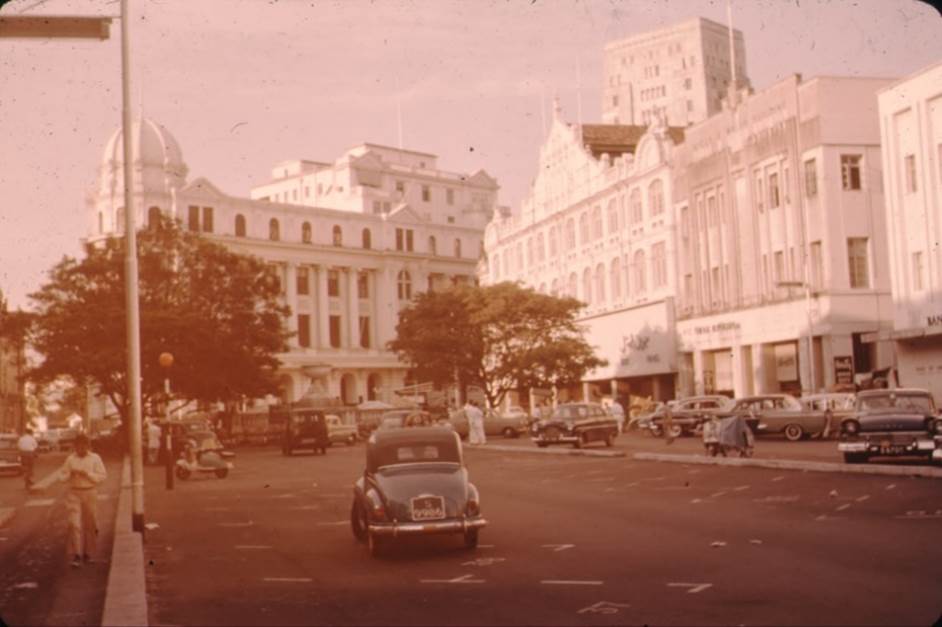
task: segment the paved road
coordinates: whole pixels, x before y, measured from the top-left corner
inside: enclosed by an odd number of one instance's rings
[[[490,523],[476,552],[464,550],[456,538],[410,543],[375,561],[352,537],[348,525],[351,483],[362,470],[363,446],[332,448],[327,456],[282,457],[276,450],[240,449],[234,473],[225,480],[209,478],[180,483],[172,493],[164,490],[161,469],[147,469],[147,520],[159,524],[147,537],[148,591],[151,624],[414,624],[418,625],[565,624],[605,625],[631,623],[690,624],[932,624],[942,608],[938,587],[942,571],[936,547],[942,530],[942,485],[937,480],[844,475],[638,462],[628,459],[565,457],[471,450],[466,458]]]

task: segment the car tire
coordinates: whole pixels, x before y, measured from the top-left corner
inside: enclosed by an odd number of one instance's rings
[[[584,432],[579,435],[577,440],[574,444],[575,449],[581,449],[585,447],[589,442],[588,433]]]
[[[189,470],[181,466],[175,466],[175,474],[178,479],[183,480],[187,480],[191,474]]]
[[[502,433],[505,438],[512,438],[516,437],[516,431],[510,427],[508,427],[504,429]]]
[[[356,540],[361,543],[367,541],[368,529],[368,524],[365,511],[360,504],[358,500],[354,500],[351,509],[350,519],[352,532]]]
[[[477,548],[479,539],[479,529],[475,528],[474,529],[470,529],[464,532],[464,542],[465,548],[473,550]]]
[[[801,440],[805,434],[803,429],[800,425],[793,423],[786,425],[783,431],[786,439],[793,442]]]
[[[674,424],[670,427],[668,436],[673,439],[679,438],[684,434],[684,430],[682,426]]]
[[[214,471],[217,478],[222,479],[226,478],[228,474],[228,469],[226,468],[219,468]]]
[[[537,442],[537,446],[540,448],[545,448],[549,445],[547,443],[543,442]]]
[[[607,435],[605,439],[605,446],[611,448],[614,444],[615,438],[615,434],[609,433]]]
[[[858,453],[844,452],[844,459],[845,463],[851,464],[855,464],[866,463],[868,460],[868,455],[865,453]]]

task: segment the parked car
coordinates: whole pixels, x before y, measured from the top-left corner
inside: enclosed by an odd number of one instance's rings
[[[438,534],[461,534],[467,548],[477,548],[479,531],[488,523],[481,515],[480,498],[477,488],[469,481],[468,471],[464,465],[460,440],[452,428],[441,426],[378,430],[372,434],[367,444],[366,469],[354,485],[354,496],[350,514],[352,531],[357,540],[368,543],[371,556],[378,556],[390,540],[396,537]]]
[[[838,433],[840,423],[846,418],[854,414],[856,397],[855,393],[839,392],[832,392],[804,396],[799,399],[805,411],[823,411],[826,418],[826,431],[829,435]]]
[[[788,441],[797,441],[810,435],[823,433],[826,427],[827,419],[825,411],[803,408],[801,404],[794,396],[787,394],[764,394],[736,399],[731,408],[729,415],[743,415],[755,434],[783,434]]]
[[[286,409],[287,414],[284,418],[285,428],[282,443],[282,451],[284,455],[291,456],[295,450],[304,449],[311,449],[315,453],[326,454],[330,442],[326,418],[323,411],[314,409]]]
[[[331,444],[338,443],[344,443],[348,445],[354,445],[358,438],[358,430],[356,426],[345,424],[341,421],[340,417],[329,413],[326,417],[329,440]]]
[[[0,472],[11,473],[15,475],[19,475],[23,473],[23,467],[21,462],[17,443],[19,438],[14,434],[0,434]]]
[[[490,409],[484,410],[484,427],[485,435],[490,436],[502,435],[507,438],[516,438],[523,434],[527,433],[530,423],[530,417],[525,411],[519,408],[512,408],[509,412],[503,413]],[[469,433],[469,425],[466,413],[462,408],[452,413],[448,421],[463,440],[467,438]]]
[[[721,395],[702,395],[669,401],[666,405],[661,403],[648,419],[648,426],[654,435],[659,437],[663,435],[663,422],[667,406],[670,406],[672,414],[672,424],[670,436],[675,438],[684,435],[692,435],[700,429],[704,421],[714,415],[718,416],[729,411],[733,401],[729,397]]]
[[[606,446],[612,446],[618,434],[618,422],[601,405],[594,403],[567,403],[557,406],[550,418],[536,422],[531,428],[531,439],[541,448],[554,444],[571,444],[578,449],[594,441],[604,442]]]
[[[926,390],[910,388],[860,391],[857,396],[854,414],[841,422],[839,449],[847,463],[863,463],[876,456],[903,456],[910,455],[923,456],[932,459],[938,457],[937,450],[942,450],[942,421],[932,395]]]

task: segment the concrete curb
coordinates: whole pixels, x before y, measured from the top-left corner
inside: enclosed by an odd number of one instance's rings
[[[102,627],[111,627],[127,625],[148,626],[148,619],[142,534],[132,531],[131,526],[131,495],[130,462],[126,456],[123,467],[122,478],[114,530],[114,540],[102,619]]]
[[[667,454],[639,452],[632,455],[633,459],[644,461],[652,461],[676,463],[768,468],[786,470],[795,470],[857,474],[903,476],[931,478],[942,478],[942,468],[911,466],[897,466],[873,464],[863,465],[851,465],[838,463],[791,460],[709,457],[700,455]]]
[[[551,448],[553,447],[540,448],[534,447],[530,448],[502,445],[494,445],[487,444],[478,446],[471,446],[465,445],[463,450],[475,450],[513,452],[539,454],[578,456],[601,457],[613,458],[626,456],[625,452],[620,450],[601,450],[566,448]]]

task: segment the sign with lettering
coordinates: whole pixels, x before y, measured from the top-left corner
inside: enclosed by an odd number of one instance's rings
[[[667,306],[664,301],[583,320],[587,342],[595,348],[597,356],[606,360],[608,365],[587,374],[588,379],[612,378],[670,373],[676,371],[676,333],[672,325],[668,324],[670,317]]]
[[[937,313],[939,314],[927,315],[927,326],[942,326],[942,313]]]
[[[835,383],[840,384],[852,384],[854,380],[853,356],[834,356],[834,365]]]

